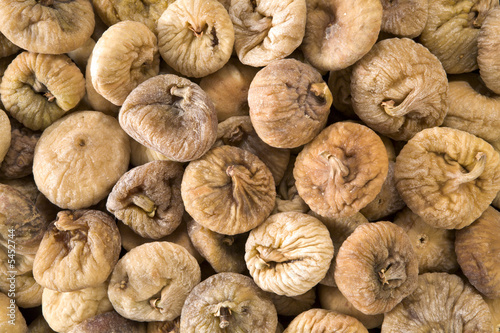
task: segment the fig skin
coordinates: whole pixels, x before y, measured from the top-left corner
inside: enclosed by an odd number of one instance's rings
[[[364,327],[362,323],[355,318],[347,315],[323,309],[315,308],[303,312],[294,318],[283,333],[305,333],[328,332],[351,333],[349,332],[368,333],[368,330]]]
[[[68,333],[124,333],[128,332],[133,333],[147,333],[147,325],[144,323],[130,320],[120,316],[116,311],[113,310],[99,314],[98,314],[81,322],[72,328]]]
[[[483,23],[479,31],[477,43],[478,51],[477,59],[480,75],[486,86],[491,90],[497,94],[500,94],[500,62],[496,55],[500,45],[500,40],[499,36],[500,30],[500,7],[496,7],[487,12],[487,13]]]
[[[429,3],[425,0],[400,0],[396,1],[386,0],[382,0],[383,11],[383,15],[382,19],[381,30],[395,36],[413,38],[418,37],[422,32],[426,24],[429,13]]]
[[[16,304],[11,302],[11,299],[6,295],[0,292],[0,327],[0,331],[4,332],[15,333],[24,333],[28,332],[28,327],[25,319],[22,313],[19,308]],[[12,318],[8,315],[12,313],[15,319],[13,325],[8,321]],[[13,311],[11,312],[10,308],[8,308],[13,304]]]
[[[0,109],[0,133],[2,133],[2,136],[0,138],[0,164],[1,164],[3,160],[9,149],[11,142],[11,126],[10,121],[7,115],[4,111]]]

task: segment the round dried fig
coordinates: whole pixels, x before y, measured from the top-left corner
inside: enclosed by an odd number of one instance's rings
[[[17,53],[20,49],[17,45],[14,44],[6,37],[0,32],[0,58],[2,58],[10,56]]]
[[[78,48],[86,42],[91,35],[95,26],[94,13],[91,2],[87,0],[44,0],[38,1],[18,0],[0,0],[0,30],[8,39],[21,48],[31,52],[50,54],[57,54],[66,53]]]
[[[85,94],[85,80],[80,70],[67,55],[58,55],[40,54],[29,52],[23,52],[16,57],[6,69],[0,85],[0,91],[2,102],[9,113],[25,126],[33,130],[43,130],[78,104]]]
[[[15,333],[24,333],[28,332],[28,327],[25,319],[22,313],[19,309],[17,305],[8,296],[0,292],[0,331],[4,332]]]
[[[165,62],[175,70],[186,76],[200,78],[213,73],[222,68],[228,61],[232,53],[234,42],[234,29],[228,12],[218,0],[177,0],[166,9],[158,20],[157,26],[158,34],[158,45],[160,53]]]
[[[334,218],[351,216],[372,201],[380,191],[387,175],[388,169],[388,156],[382,140],[375,132],[366,126],[350,122],[337,122],[327,127],[307,145],[302,150],[297,157],[293,173],[296,180],[296,186],[299,194],[314,212],[320,215]]]
[[[229,9],[229,14],[233,23],[235,36],[234,45],[235,50],[238,57],[243,64],[258,67],[266,66],[273,60],[285,58],[293,52],[301,43],[304,37],[306,21],[306,0],[263,0],[259,1],[247,0],[233,0]]]
[[[130,169],[117,181],[107,199],[106,207],[108,211],[131,228],[142,237],[157,239],[172,233],[180,224],[184,210],[184,206],[181,197],[181,183],[184,170],[180,163],[169,161],[153,161],[146,164]]]
[[[282,295],[278,295],[274,293],[270,292],[268,294],[272,301],[275,306],[276,310],[279,315],[288,316],[296,316],[303,312],[308,310],[312,308],[315,303],[316,299],[316,288],[314,287],[302,295],[299,295],[290,297]]]
[[[384,316],[383,314],[373,315],[368,315],[356,309],[345,297],[338,288],[320,284],[318,287],[318,297],[321,307],[328,310],[344,314],[355,318],[358,320],[368,329],[380,327],[383,321]]]
[[[180,327],[180,331],[184,333],[205,332],[211,332],[215,333],[224,332],[230,333],[243,332],[263,333],[274,332],[278,323],[277,313],[273,304],[266,294],[255,285],[251,278],[237,273],[226,272],[213,275],[197,285],[191,292],[187,298],[182,309]]]
[[[107,291],[108,283],[103,283],[97,286],[69,292],[61,292],[45,288],[42,294],[42,312],[44,317],[51,328],[58,332],[67,332],[71,330],[80,323],[87,319],[112,310],[113,308],[108,298]]]
[[[18,306],[24,309],[37,307],[42,304],[42,297],[43,287],[37,283],[34,279],[31,271],[23,274],[15,274],[14,278],[11,273],[6,275],[0,274],[0,291],[8,295],[10,292],[14,291],[15,296],[13,298]]]
[[[215,232],[226,235],[233,235],[246,232],[260,225],[269,215],[274,207],[276,194],[274,180],[268,167],[253,154],[240,148],[225,145],[212,149],[199,159],[189,163],[185,170],[181,186],[181,193],[185,209],[194,220],[203,226]]]
[[[164,74],[148,79],[137,87],[130,93],[120,109],[118,120],[123,129],[136,141],[164,155],[171,160],[185,162],[199,158],[209,150],[215,141],[217,132],[217,118],[214,106],[207,94],[196,84],[189,80],[172,74]]]
[[[35,181],[39,189],[51,202],[64,209],[76,209],[87,208],[103,199],[107,196],[118,179],[127,171],[130,154],[129,138],[121,128],[117,120],[98,111],[79,111],[62,118],[50,126],[44,131],[35,148],[33,164],[33,173]]]
[[[119,232],[115,222],[109,214],[96,210],[78,210],[74,211],[62,211],[57,214],[57,218],[49,227],[45,233],[35,257],[33,268],[33,274],[37,282],[45,288],[65,292],[96,286],[104,282],[109,276],[118,260],[121,248],[121,241]]]
[[[295,179],[293,175],[293,170],[296,159],[296,155],[292,155],[289,160],[287,168],[281,181],[277,186],[276,203],[272,213],[273,214],[280,212],[295,211],[303,213],[307,213],[310,209],[309,207],[300,196],[295,185]]]
[[[453,229],[460,229],[470,224],[482,214],[496,196],[500,189],[500,157],[493,147],[485,141],[467,132],[445,127],[436,127],[423,130],[415,135],[402,149],[397,157],[395,171],[396,187],[402,198],[410,209],[422,218],[424,222],[438,228]]]
[[[305,57],[315,68],[325,71],[333,71],[345,68],[353,64],[368,52],[376,42],[381,26],[383,12],[381,2],[374,0],[367,0],[360,2],[355,2],[343,0],[307,0],[307,19],[305,33],[301,48]]]
[[[283,333],[305,333],[328,332],[333,332],[346,333],[351,332],[368,333],[368,330],[364,327],[362,323],[355,318],[347,315],[323,309],[315,308],[306,311],[296,316],[288,326]]]
[[[409,296],[405,298],[389,312],[385,313],[381,333],[437,331],[446,332],[481,333],[491,333],[491,322],[492,318],[487,305],[480,295],[470,285],[466,284],[458,276],[446,273],[426,273],[418,276],[418,286]]]
[[[380,314],[389,311],[416,288],[418,272],[418,260],[415,254],[408,236],[401,227],[386,221],[363,224],[357,227],[353,233],[343,242],[337,254],[335,274],[335,281],[342,294],[360,311],[366,314]]]
[[[500,94],[500,73],[500,62],[497,55],[500,44],[500,40],[499,36],[500,30],[500,8],[496,7],[488,11],[479,31],[477,42],[478,52],[477,59],[480,75],[486,86],[491,90],[497,94]]]
[[[428,16],[426,24],[420,36],[419,41],[433,53],[440,61],[448,74],[459,74],[473,71],[478,68],[477,60],[478,52],[478,35],[488,11],[492,8],[499,6],[498,1],[494,0],[437,0],[433,1],[429,1]]]
[[[488,306],[492,315],[493,331],[493,332],[497,333],[500,332],[500,298],[492,299],[484,298],[484,299]]]
[[[84,320],[72,328],[68,333],[124,333],[128,332],[133,333],[147,333],[147,324],[145,323],[130,320],[120,316],[116,311],[112,310],[107,312],[99,314]]]
[[[179,316],[183,305],[186,298],[195,285],[199,284],[201,275],[199,266],[195,258],[182,246],[168,242],[152,242],[135,247],[125,254],[117,263],[112,273],[108,291],[109,298],[115,310],[124,317],[136,321],[161,321],[172,320]]]
[[[97,92],[94,87],[92,83],[91,67],[92,59],[92,54],[90,54],[87,63],[85,71],[85,80],[86,94],[83,99],[91,106],[93,110],[102,112],[109,115],[114,116],[118,114],[120,107],[112,103]]]
[[[248,96],[249,112],[251,120],[256,132],[262,140],[271,146],[281,148],[295,148],[309,142],[324,128],[329,114],[332,101],[332,95],[327,85],[318,71],[311,66],[294,59],[280,59],[272,62],[257,73],[250,85]]]
[[[407,140],[422,129],[441,125],[449,107],[448,96],[448,82],[445,71],[437,58],[427,49],[420,44],[408,38],[389,38],[379,42],[359,61],[353,67],[351,78],[351,89],[353,109],[360,119],[374,130],[395,140]]]
[[[162,154],[157,152],[156,151],[145,146],[139,143],[133,139],[130,139],[131,154],[130,157],[130,164],[134,166],[138,166],[154,161],[164,160],[164,161],[169,159]]]
[[[120,106],[122,105],[130,92],[141,83],[154,76],[159,73],[159,55],[156,36],[149,28],[140,22],[130,21],[121,21],[108,28],[97,42],[92,52],[91,65],[90,69],[93,86],[97,92],[113,104]]]
[[[0,133],[3,133],[0,137],[0,165],[4,159],[4,158],[8,151],[11,143],[11,126],[9,118],[6,113],[2,110],[0,108]]]
[[[481,216],[470,225],[460,230],[456,230],[455,249],[458,263],[462,271],[472,285],[482,294],[488,298],[500,298],[500,259],[499,255],[500,251],[500,212],[494,208],[490,206],[483,212]]]
[[[415,38],[421,34],[426,24],[429,13],[429,3],[425,0],[400,0],[396,1],[390,0],[382,0],[383,14],[381,26],[381,30],[395,36],[402,37]]]
[[[263,290],[273,292],[279,295],[294,296],[303,294],[320,282],[327,272],[334,253],[333,244],[328,231],[324,224],[313,216],[297,212],[285,212],[272,215],[262,224],[251,231],[245,246],[245,261],[251,275],[258,286]]]

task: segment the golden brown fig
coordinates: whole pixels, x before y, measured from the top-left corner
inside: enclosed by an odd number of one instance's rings
[[[496,333],[500,332],[500,298],[492,299],[484,298],[485,302],[487,303],[493,318],[492,322],[493,324],[493,332]]]
[[[296,316],[303,312],[308,310],[312,308],[316,300],[316,288],[314,287],[302,295],[299,295],[290,297],[282,295],[278,295],[274,293],[270,292],[268,294],[276,308],[278,315],[289,316]]]
[[[4,111],[0,109],[0,133],[3,133],[0,137],[0,164],[1,164],[3,160],[9,149],[11,142],[11,126],[10,121],[7,115]]]
[[[84,320],[72,328],[68,333],[123,333],[127,332],[134,333],[147,333],[147,324],[145,323],[130,320],[120,316],[116,311],[112,310],[94,316]]]
[[[0,32],[0,58],[2,58],[7,57],[16,53],[21,49],[18,46],[14,44]]]
[[[418,267],[418,262],[408,236],[401,227],[386,221],[367,223],[359,226],[344,242],[338,251],[335,273],[335,280],[340,291],[359,311],[371,315],[384,313],[391,310],[404,298],[413,292],[417,285]]]
[[[42,293],[44,288],[35,281],[31,271],[23,274],[16,274],[10,273],[7,275],[0,274],[0,291],[8,295],[11,293],[12,299],[14,299],[18,306],[25,309],[37,307],[42,304]]]
[[[356,318],[343,314],[323,309],[315,308],[304,312],[295,317],[283,333],[305,333],[328,332],[351,333],[349,332],[368,333],[368,330]]]
[[[419,276],[417,288],[392,310],[385,314],[381,332],[385,333],[430,331],[437,330],[443,332],[484,333],[491,333],[492,318],[487,305],[480,295],[469,285],[465,283],[460,277],[446,273],[426,273]]]
[[[28,333],[28,327],[25,319],[22,313],[19,309],[17,305],[6,295],[0,292],[0,331],[4,332],[15,333]]]
[[[333,71],[329,71],[328,84],[329,88],[332,94],[336,98],[333,98],[332,105],[335,111],[338,111],[350,119],[356,119],[358,118],[352,107],[352,100],[350,84],[351,84],[351,77],[353,65],[341,70]]]
[[[500,39],[499,35],[500,31],[500,8],[496,7],[487,12],[485,19],[479,31],[477,43],[478,51],[477,59],[480,75],[486,86],[491,90],[497,94],[500,94],[500,77],[499,73],[500,69],[500,62],[497,55],[497,52],[500,46]]]
[[[395,1],[391,0],[382,0],[383,12],[381,30],[395,36],[402,37],[415,38],[421,34],[427,22],[429,11],[429,4],[427,0],[399,0]]]
[[[272,213],[273,214],[280,212],[295,211],[303,213],[307,213],[310,209],[309,207],[300,196],[295,185],[295,180],[293,174],[293,170],[296,159],[296,155],[292,155],[289,160],[287,168],[283,177],[281,181],[277,186],[276,203]]]

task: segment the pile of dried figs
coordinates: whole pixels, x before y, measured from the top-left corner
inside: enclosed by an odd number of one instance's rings
[[[485,333],[500,332],[500,4],[498,0],[140,0],[0,0],[0,332],[125,333],[211,333],[416,332]]]

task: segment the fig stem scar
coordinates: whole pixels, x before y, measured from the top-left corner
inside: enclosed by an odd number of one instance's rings
[[[230,323],[229,324],[229,319],[231,315],[231,311],[228,307],[222,306],[220,306],[215,314],[215,316],[219,317],[220,319],[219,327],[222,329],[224,329],[228,327]]]
[[[147,216],[151,217],[152,219],[155,215],[156,209],[157,208],[155,204],[151,199],[144,195],[140,194],[132,197],[132,202],[137,206],[146,212]]]

